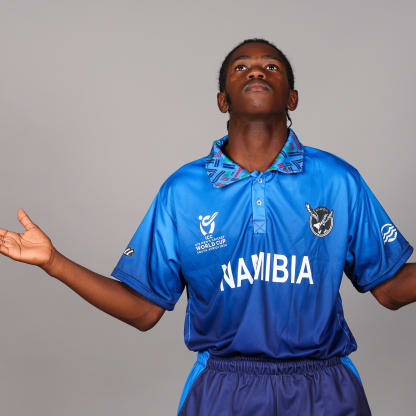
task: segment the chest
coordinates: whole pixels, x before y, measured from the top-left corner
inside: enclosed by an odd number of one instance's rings
[[[315,180],[303,181],[294,175],[280,176],[274,173],[264,176],[249,178],[221,189],[211,189],[205,192],[193,192],[183,201],[177,204],[178,233],[182,272],[189,285],[207,291],[252,284],[257,280],[294,283],[302,281],[302,277],[324,269],[342,268],[348,236],[348,201],[341,196],[338,187]]]

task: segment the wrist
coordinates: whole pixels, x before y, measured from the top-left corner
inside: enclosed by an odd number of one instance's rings
[[[46,264],[40,266],[46,273],[54,277],[56,277],[58,273],[60,261],[62,256],[52,245],[51,254]]]

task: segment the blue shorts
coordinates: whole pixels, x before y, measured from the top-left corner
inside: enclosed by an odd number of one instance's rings
[[[371,413],[359,374],[348,357],[335,357],[323,360],[304,359],[290,360],[278,360],[249,357],[215,357],[206,352],[198,352],[198,358],[189,375],[183,391],[178,410],[178,416],[260,416],[264,415],[293,416],[367,416]]]

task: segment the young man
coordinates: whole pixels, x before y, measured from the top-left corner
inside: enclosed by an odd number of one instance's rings
[[[405,264],[413,249],[395,227],[355,168],[331,154],[302,145],[292,129],[287,127],[288,112],[296,109],[298,98],[291,66],[284,54],[268,41],[252,39],[239,44],[226,58],[220,72],[219,110],[230,115],[228,135],[214,142],[210,155],[184,166],[166,180],[112,273],[119,281],[106,278],[72,262],[57,251],[47,236],[20,209],[17,216],[27,231],[21,235],[0,229],[0,252],[16,260],[35,264],[70,287],[95,306],[143,331],[153,328],[166,309],[171,311],[186,287],[188,300],[185,322],[185,344],[199,356],[185,385],[178,409],[179,415],[371,415],[358,373],[348,356],[357,346],[344,318],[339,289],[344,270],[359,292],[371,291],[380,303],[392,310],[416,300],[416,268],[414,264]]]

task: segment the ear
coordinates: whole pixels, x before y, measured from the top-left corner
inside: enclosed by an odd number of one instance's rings
[[[288,110],[293,111],[297,108],[298,102],[298,91],[296,90],[290,90],[288,102],[287,106]]]
[[[217,93],[217,103],[219,110],[223,113],[227,113],[229,109],[229,105],[226,98],[226,91]]]

